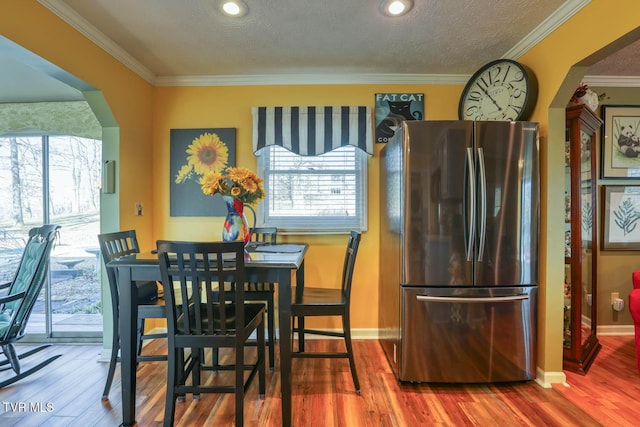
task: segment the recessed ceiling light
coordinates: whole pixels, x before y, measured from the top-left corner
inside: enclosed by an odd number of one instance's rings
[[[238,17],[242,16],[246,13],[248,9],[246,4],[241,0],[221,0],[221,9],[226,15],[234,17]]]
[[[383,14],[390,16],[401,16],[405,14],[412,8],[413,4],[413,0],[382,0],[380,8]]]

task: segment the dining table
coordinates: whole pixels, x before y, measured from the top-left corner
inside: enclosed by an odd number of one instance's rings
[[[291,369],[292,354],[291,323],[291,304],[292,276],[295,276],[295,286],[300,290],[304,285],[304,259],[308,249],[308,243],[284,244],[249,246],[245,252],[245,278],[247,282],[276,283],[278,291],[279,346],[279,370],[281,386],[282,425],[287,427],[291,425],[292,374]],[[136,335],[137,313],[137,292],[136,281],[161,281],[161,276],[158,258],[154,250],[126,256],[112,260],[106,265],[117,270],[117,283],[119,295],[119,320],[121,347],[120,352],[122,415],[122,426],[133,426],[137,423],[135,417],[136,385],[136,357],[137,339]]]

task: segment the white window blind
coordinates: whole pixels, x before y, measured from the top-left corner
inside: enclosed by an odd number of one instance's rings
[[[265,179],[266,199],[259,205],[259,222],[263,225],[274,226],[287,231],[331,231],[340,232],[352,230],[366,230],[367,224],[366,199],[366,154],[352,146],[343,147],[318,156],[300,156],[278,146],[271,146],[261,150],[258,161],[259,173]]]

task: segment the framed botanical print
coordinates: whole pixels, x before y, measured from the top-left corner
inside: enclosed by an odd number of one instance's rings
[[[640,250],[640,185],[608,185],[603,187],[603,205],[602,250]]]
[[[205,195],[202,191],[200,180],[208,171],[220,171],[229,166],[235,166],[236,146],[236,128],[196,128],[192,129],[170,129],[170,216],[175,217],[192,216],[225,216],[228,210],[222,198]]]
[[[602,168],[600,176],[604,179],[610,178],[617,179],[640,179],[640,106],[612,105],[604,105],[601,110],[604,121],[601,137],[601,164]]]

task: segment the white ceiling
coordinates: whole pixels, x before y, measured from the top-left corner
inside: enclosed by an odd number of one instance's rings
[[[218,7],[220,0],[215,0],[47,0],[65,14],[66,6],[138,61],[155,76],[261,75],[267,74],[326,73],[377,73],[466,74],[489,60],[502,56],[562,5],[564,0],[447,0],[416,0],[413,8],[406,16],[393,18],[384,16],[379,10],[380,0],[245,0],[249,12],[241,18],[226,17]]]
[[[414,0],[415,5],[406,16],[393,18],[384,16],[379,10],[380,0],[245,0],[249,10],[245,16],[233,20],[219,11],[219,0],[37,0],[149,82],[156,85],[181,84],[267,83],[320,82],[350,83],[357,82],[396,83],[446,81],[463,83],[476,70],[489,61],[503,57],[517,59],[538,41],[584,6],[590,0]],[[53,78],[38,79],[41,69],[35,70],[4,47],[0,39],[0,102],[17,102],[21,99],[40,100],[80,96],[77,88],[65,94],[65,85]],[[611,57],[613,61],[597,64],[591,69],[598,75],[640,75],[640,61],[629,59],[639,57],[637,46],[633,52]]]

